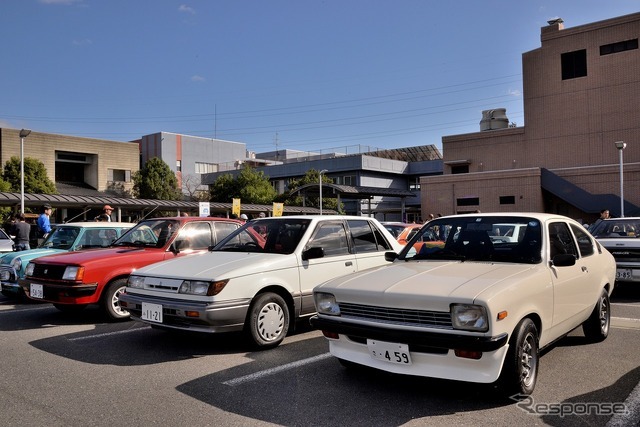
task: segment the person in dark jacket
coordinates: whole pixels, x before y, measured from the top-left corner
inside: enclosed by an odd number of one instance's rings
[[[13,226],[12,233],[15,236],[14,241],[15,243],[14,247],[16,251],[30,250],[30,233],[31,225],[25,222],[25,217],[23,213],[19,213],[16,217],[16,221]]]

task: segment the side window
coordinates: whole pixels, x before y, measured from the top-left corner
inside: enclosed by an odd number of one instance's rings
[[[185,225],[180,234],[177,240],[183,240],[181,246],[181,250],[188,249],[194,249],[196,250],[205,249],[212,245],[212,232],[210,224],[207,222],[192,222]]]
[[[309,242],[306,248],[315,247],[322,247],[324,251],[325,256],[345,255],[349,254],[348,242],[345,228],[343,222],[324,221],[319,224]]]
[[[550,253],[551,258],[558,254],[573,254],[577,259],[578,255],[576,246],[567,224],[563,222],[549,223]]]
[[[379,232],[376,233],[371,227],[369,221],[365,220],[348,220],[348,223],[352,240],[356,249],[356,253],[373,252],[388,249],[389,245],[387,241],[386,243]]]
[[[384,238],[382,234],[379,230],[375,225],[370,223],[371,228],[374,230],[374,234],[378,245],[378,250],[391,250],[392,248],[391,244]],[[408,240],[411,238],[409,237],[406,239]],[[412,234],[411,237],[413,236]]]
[[[592,240],[587,233],[587,232],[579,227],[572,224],[571,228],[573,232],[576,237],[579,250],[582,257],[593,255],[594,253],[593,241]]]
[[[220,241],[226,237],[238,228],[239,228],[238,224],[225,222],[214,222],[213,225],[215,230],[214,243],[215,245]]]

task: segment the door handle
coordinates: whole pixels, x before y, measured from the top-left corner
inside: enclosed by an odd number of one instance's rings
[[[351,266],[353,265],[352,261],[347,261],[346,263],[345,261],[345,266]]]
[[[588,268],[586,266],[582,266],[581,269],[583,272],[588,272]]]

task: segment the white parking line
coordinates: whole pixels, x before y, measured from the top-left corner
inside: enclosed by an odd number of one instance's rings
[[[150,329],[152,328],[149,326],[145,327],[141,327],[137,328],[111,332],[91,335],[73,338],[68,339],[68,341],[78,341],[99,338],[133,332],[135,332]]]
[[[301,360],[258,372],[223,382],[224,385],[232,386],[236,386],[246,382],[252,381],[284,371],[312,363],[313,363],[332,357],[331,353],[325,353],[317,356]]]
[[[16,308],[15,304],[11,304],[7,303],[8,304],[0,304],[0,315],[3,314],[34,311],[39,310],[50,309],[53,307],[50,305],[46,305],[24,308]]]

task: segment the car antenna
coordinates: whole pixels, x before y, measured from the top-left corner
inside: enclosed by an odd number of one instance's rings
[[[137,221],[139,222],[145,219],[146,218],[152,213],[160,206],[158,205],[156,205],[153,209],[144,216],[139,220]]]
[[[82,215],[91,210],[91,208],[90,208],[88,209],[87,209],[81,213],[71,218],[72,219],[68,219],[65,221],[62,222],[64,223],[68,223]]]

